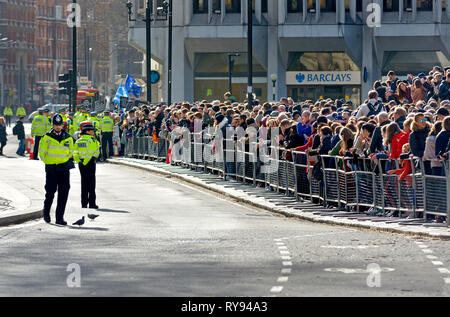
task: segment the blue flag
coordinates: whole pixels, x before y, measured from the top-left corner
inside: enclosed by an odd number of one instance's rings
[[[125,89],[126,89],[128,93],[132,94],[138,98],[139,98],[142,89],[143,88],[138,85],[137,85],[136,81],[132,76],[128,75],[127,76],[125,84]]]
[[[128,92],[123,84],[120,84],[120,85],[113,100],[116,104],[120,105],[120,97],[129,97]]]

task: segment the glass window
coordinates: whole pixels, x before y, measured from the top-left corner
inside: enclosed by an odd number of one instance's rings
[[[344,52],[290,52],[288,60],[288,71],[359,71],[358,67],[348,55]]]
[[[356,10],[357,12],[361,12],[362,10],[362,0],[356,0]],[[346,12],[349,12],[350,10],[350,4],[351,0],[345,0],[345,8]]]
[[[432,11],[433,7],[433,1],[431,0],[417,0],[417,10],[420,11]]]
[[[320,1],[320,5],[321,11],[326,12],[335,12],[336,10],[336,0],[306,0],[308,1],[307,4],[308,12],[315,12],[316,6],[316,2],[319,1]]]
[[[193,12],[194,14],[199,13],[208,13],[208,0],[194,0],[193,5]]]
[[[218,11],[222,10],[221,9],[221,0],[213,0],[213,12]]]
[[[241,11],[241,0],[226,0],[225,5],[227,14],[228,13],[240,13]]]
[[[303,10],[303,5],[302,0],[288,0],[288,13],[293,13],[302,12]]]
[[[383,11],[387,12],[398,11],[399,9],[399,0],[383,0]]]
[[[268,11],[268,0],[261,0],[261,12],[263,13],[267,13]],[[252,12],[255,12],[255,4],[257,0],[252,0]]]
[[[388,71],[392,69],[400,76],[405,76],[409,74],[417,75],[421,72],[428,73],[435,65],[445,67],[450,65],[449,61],[441,51],[418,51],[414,52],[404,51],[388,51],[384,53],[382,72],[384,76]]]

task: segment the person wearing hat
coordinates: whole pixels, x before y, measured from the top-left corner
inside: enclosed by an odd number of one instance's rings
[[[34,139],[34,143],[33,158],[34,160],[38,160],[39,145],[41,139],[47,132],[47,117],[43,115],[44,111],[41,107],[38,110],[38,115],[35,116],[32,122],[31,130],[31,134]]]
[[[46,127],[46,132],[50,132],[52,129],[52,119],[50,114],[50,110],[48,109],[43,109],[43,115],[45,116],[46,120],[45,119]]]
[[[102,145],[101,146],[103,157],[103,161],[104,161],[112,155],[113,151],[113,144],[112,140],[114,128],[114,120],[110,117],[110,113],[109,109],[104,111],[104,116],[100,124],[101,138]],[[109,154],[107,151],[107,144],[109,149]]]
[[[63,225],[68,225],[64,220],[64,214],[70,188],[70,169],[75,168],[72,159],[74,146],[73,139],[63,128],[63,118],[58,114],[52,118],[53,129],[49,132],[40,140],[39,151],[39,156],[45,165],[46,177],[45,189],[46,193],[43,212],[45,222],[51,223],[50,211],[56,191],[58,191],[57,205],[56,210],[56,224]]]
[[[74,145],[74,159],[78,164],[81,177],[81,202],[82,208],[88,208],[96,209],[100,208],[96,204],[96,195],[95,191],[96,181],[96,160],[100,155],[100,143],[95,136],[95,126],[91,122],[83,123],[81,130],[81,136]]]
[[[63,119],[63,121],[67,122],[68,115],[67,117],[66,113],[66,109],[62,108],[64,109],[60,109],[59,112],[59,113]]]

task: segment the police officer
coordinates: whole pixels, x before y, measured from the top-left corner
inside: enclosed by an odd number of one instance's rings
[[[49,109],[45,109],[44,108],[43,113],[46,118],[46,132],[50,132],[52,129],[52,117],[51,117]]]
[[[112,140],[114,127],[114,122],[112,118],[110,116],[110,111],[106,110],[104,112],[104,116],[102,120],[100,126],[102,139],[102,148],[103,160],[105,161],[108,157],[106,150],[107,144],[109,149],[109,154],[110,156],[113,152],[113,144]]]
[[[31,131],[31,135],[35,138],[34,145],[33,158],[34,160],[38,160],[39,143],[41,139],[47,132],[47,117],[43,115],[43,109],[39,107],[38,111],[38,115],[35,116],[32,122]]]
[[[16,111],[16,117],[19,118],[23,116],[24,118],[27,114],[25,108],[22,106],[18,106],[17,110]]]
[[[96,158],[98,158],[100,154],[100,144],[94,136],[94,127],[91,122],[84,124],[83,122],[81,136],[74,145],[74,159],[78,164],[81,176],[81,202],[82,208],[87,208],[89,203],[89,208],[96,209],[100,208],[96,204],[96,195],[95,191],[96,183],[96,179],[95,175],[96,171]]]
[[[46,183],[45,187],[46,193],[43,212],[45,222],[50,223],[50,211],[56,191],[58,191],[57,205],[56,210],[56,224],[63,225],[68,225],[64,220],[64,214],[70,188],[70,169],[75,168],[72,159],[74,146],[72,137],[67,132],[63,130],[63,118],[58,114],[52,118],[53,129],[41,139],[39,147],[39,155],[41,159],[45,164],[46,178]]]
[[[11,120],[13,116],[13,111],[11,107],[10,106],[6,106],[4,109],[3,114],[6,120],[6,124],[8,127],[11,126]]]
[[[74,136],[76,127],[74,121],[74,113],[72,112],[70,112],[67,119],[68,129],[67,133],[68,132],[73,138]]]

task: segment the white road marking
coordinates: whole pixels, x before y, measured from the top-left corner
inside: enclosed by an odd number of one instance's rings
[[[281,286],[276,286],[272,287],[270,291],[273,293],[280,293],[283,289],[283,287]]]
[[[287,246],[278,246],[278,249],[281,250],[287,250]]]
[[[443,274],[450,274],[450,270],[446,268],[438,268],[438,271]]]
[[[357,246],[341,246],[325,245],[326,246],[321,246],[321,248],[339,249],[363,249],[374,248],[378,248],[378,246],[368,246],[370,245],[362,246],[363,245]]]
[[[286,276],[282,276],[284,277],[279,277],[277,281],[277,282],[282,283],[287,282],[288,281],[288,277]]]
[[[281,272],[283,274],[291,274],[292,270],[293,269],[288,268],[286,269],[282,269]]]
[[[280,251],[280,254],[283,255],[288,255],[291,253],[288,251]]]
[[[431,260],[433,260],[437,259],[437,257],[432,255],[427,255],[426,257]]]
[[[372,273],[373,271],[365,269],[361,269],[357,268],[358,269],[350,268],[326,268],[325,271],[330,272],[337,272],[347,274],[363,274]],[[381,268],[381,272],[392,272],[396,270],[393,268]]]
[[[276,245],[279,246],[283,246],[286,245],[282,242],[277,242]]]
[[[433,253],[433,251],[429,249],[423,249],[421,250],[425,253]]]
[[[275,242],[281,242],[283,240],[281,239],[274,239]]]
[[[282,256],[282,258],[281,256],[282,260],[291,260],[293,259],[289,256]]]
[[[417,246],[420,248],[423,248],[424,249],[429,247],[423,244],[421,244]]]
[[[444,280],[446,284],[450,284],[450,278],[444,278]]]
[[[443,262],[439,261],[432,261],[433,264],[438,266],[443,265]]]
[[[290,261],[284,261],[282,262],[283,266],[292,266],[292,262]]]

